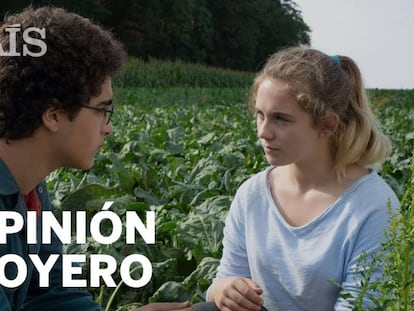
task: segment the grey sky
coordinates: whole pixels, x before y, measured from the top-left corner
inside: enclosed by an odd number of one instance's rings
[[[301,10],[304,21],[308,24],[312,31],[311,36],[311,46],[330,54],[341,54],[349,56],[357,62],[362,72],[367,88],[410,89],[414,88],[414,0],[294,0]]]

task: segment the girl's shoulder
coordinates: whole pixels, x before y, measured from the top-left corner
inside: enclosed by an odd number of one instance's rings
[[[257,173],[250,176],[240,184],[239,190],[243,190],[261,188],[266,187],[267,183],[267,177],[269,173],[273,168],[274,167],[270,166],[265,169]]]

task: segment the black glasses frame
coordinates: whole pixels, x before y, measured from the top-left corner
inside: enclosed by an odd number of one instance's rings
[[[103,114],[104,116],[105,124],[109,124],[111,120],[114,110],[113,106],[111,109],[101,108],[94,107],[86,105],[82,105],[81,107],[97,111]]]

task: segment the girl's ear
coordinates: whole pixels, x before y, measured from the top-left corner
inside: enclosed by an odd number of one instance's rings
[[[320,136],[323,137],[328,137],[333,135],[336,131],[339,125],[340,119],[339,121],[339,117],[335,112],[331,112],[324,122],[320,129]]]
[[[335,133],[339,125],[339,117],[335,112],[331,112],[329,116],[327,117],[322,129],[323,131],[327,131],[333,133]]]
[[[327,129],[333,133],[336,132],[337,129],[339,125],[340,120],[338,115],[334,112],[331,112],[327,119],[326,126]]]

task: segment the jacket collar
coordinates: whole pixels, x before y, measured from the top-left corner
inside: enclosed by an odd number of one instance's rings
[[[5,163],[4,163],[2,159],[0,159],[0,195],[10,195],[19,192],[19,189],[15,180]]]

